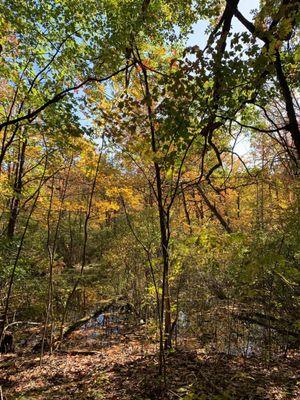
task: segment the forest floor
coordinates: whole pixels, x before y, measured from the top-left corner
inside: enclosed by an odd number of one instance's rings
[[[166,355],[166,385],[158,375],[158,361],[157,344],[150,341],[145,332],[135,332],[124,335],[110,333],[108,342],[92,328],[87,331],[83,329],[73,333],[65,349],[50,355],[46,353],[41,366],[38,354],[23,353],[2,355],[0,361],[0,384],[3,394],[1,400],[21,399],[26,400],[70,399],[111,400],[182,399],[186,400],[265,399],[300,399],[299,372],[300,358],[299,354],[294,354],[282,359],[278,359],[266,364],[254,357],[248,358],[228,356],[224,354],[205,353],[202,349],[192,350],[184,346]]]

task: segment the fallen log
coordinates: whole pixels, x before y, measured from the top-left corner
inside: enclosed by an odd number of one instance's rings
[[[127,304],[129,304],[123,301],[122,302],[122,297],[121,299],[117,299],[105,301],[101,304],[97,310],[90,314],[76,321],[67,327],[64,331],[62,336],[64,340],[65,339],[73,332],[79,328],[84,325],[90,320],[98,317],[98,316],[107,312],[113,307],[119,309],[119,310]]]
[[[298,340],[300,340],[300,333],[297,329],[293,330],[291,326],[287,327],[283,327],[288,323],[286,321],[280,320],[272,316],[266,316],[260,313],[255,313],[251,315],[247,314],[235,314],[234,317],[242,321],[247,322],[251,324],[256,324],[263,327],[272,329],[280,334],[288,336],[292,336]]]

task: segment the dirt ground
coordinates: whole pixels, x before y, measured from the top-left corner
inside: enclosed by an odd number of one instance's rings
[[[277,359],[267,364],[255,357],[247,358],[229,356],[218,353],[206,353],[200,348],[191,350],[184,346],[166,355],[166,378],[158,377],[158,361],[157,342],[151,342],[144,332],[123,334],[113,334],[106,340],[105,336],[92,331],[80,330],[72,335],[64,349],[44,356],[42,366],[38,354],[23,353],[2,355],[0,361],[0,383],[3,394],[3,400],[17,399],[21,400],[80,399],[134,400],[179,399],[189,400],[262,399],[300,399],[300,376],[299,372],[300,360],[299,354],[291,354],[286,358]]]

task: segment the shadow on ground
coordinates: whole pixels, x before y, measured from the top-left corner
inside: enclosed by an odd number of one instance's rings
[[[7,356],[2,360],[0,374],[0,383],[6,400],[16,399],[23,400],[38,399],[42,400],[54,399],[67,400],[71,399],[144,400],[182,399],[189,400],[256,399],[254,400],[272,399],[276,400],[300,398],[300,391],[297,387],[297,366],[300,359],[295,355],[284,360],[277,360],[266,366],[256,358],[246,359],[227,356],[223,354],[199,355],[195,352],[179,350],[166,356],[166,385],[162,378],[157,375],[158,367],[158,360],[156,355],[125,352],[124,350],[115,349],[116,353],[112,350],[110,355],[98,353],[90,355],[82,354],[71,355],[67,354],[54,354],[45,357],[43,366],[39,366],[39,359],[32,356],[24,358]]]

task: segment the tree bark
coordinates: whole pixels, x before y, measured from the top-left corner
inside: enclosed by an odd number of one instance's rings
[[[212,212],[216,217],[219,221],[226,231],[228,233],[232,233],[233,231],[229,225],[226,221],[222,216],[216,207],[211,203],[201,187],[198,184],[197,189],[200,195],[203,199],[205,203]]]
[[[15,229],[19,210],[20,198],[22,191],[23,182],[22,181],[24,166],[25,158],[25,154],[27,143],[27,139],[21,142],[21,138],[19,144],[18,159],[15,174],[14,190],[14,194],[10,204],[10,212],[8,224],[7,229],[7,235],[8,239],[12,239],[14,236]]]

